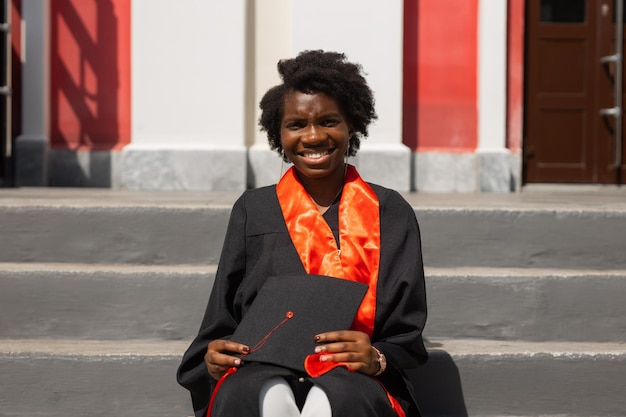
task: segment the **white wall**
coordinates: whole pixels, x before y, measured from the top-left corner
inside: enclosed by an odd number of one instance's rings
[[[198,190],[219,191],[242,190],[246,187],[247,153],[245,136],[246,118],[246,0],[213,1],[199,0],[132,0],[132,15],[132,71],[131,144],[123,149],[119,165],[119,183],[122,188],[156,190]]]
[[[478,156],[478,182],[480,191],[501,192],[509,192],[511,188],[511,160],[506,144],[507,90],[507,2],[500,0],[479,0],[478,25],[478,145],[476,152]]]
[[[507,56],[506,44],[507,40],[507,2],[500,0],[481,0],[479,3],[478,44],[478,148],[486,151],[501,150],[506,148],[506,104],[507,68],[506,64]]]
[[[132,145],[186,148],[205,147],[242,146],[244,142],[245,13],[245,0],[214,1],[198,0],[132,0]]]

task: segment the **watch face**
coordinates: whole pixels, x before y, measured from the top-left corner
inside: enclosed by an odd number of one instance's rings
[[[381,374],[386,370],[386,366],[387,364],[385,355],[376,348],[372,346],[377,355],[377,361],[379,365],[379,370],[373,376],[377,376]]]

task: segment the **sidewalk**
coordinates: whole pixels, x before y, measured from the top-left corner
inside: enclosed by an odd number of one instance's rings
[[[626,212],[626,187],[564,186],[541,185],[528,187],[517,193],[482,193],[462,194],[458,193],[434,194],[414,192],[402,194],[415,209],[435,209],[505,210],[514,208],[521,210],[593,210],[615,212]],[[45,205],[62,206],[66,205],[91,207],[116,206],[169,206],[204,207],[209,205],[230,207],[242,192],[155,191],[137,191],[85,188],[0,188],[0,206],[36,206]]]

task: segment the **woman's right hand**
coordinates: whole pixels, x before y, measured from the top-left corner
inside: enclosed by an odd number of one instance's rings
[[[230,367],[239,367],[242,363],[240,358],[233,356],[227,353],[232,353],[245,354],[249,352],[249,347],[239,343],[227,340],[213,340],[208,344],[207,351],[204,358],[209,374],[217,381]]]

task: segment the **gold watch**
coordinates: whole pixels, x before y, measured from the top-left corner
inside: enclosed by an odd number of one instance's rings
[[[371,346],[372,348],[375,352],[377,356],[377,358],[376,359],[379,365],[379,370],[372,376],[378,376],[384,372],[385,372],[387,365],[386,357],[385,356],[380,350],[373,346]]]

